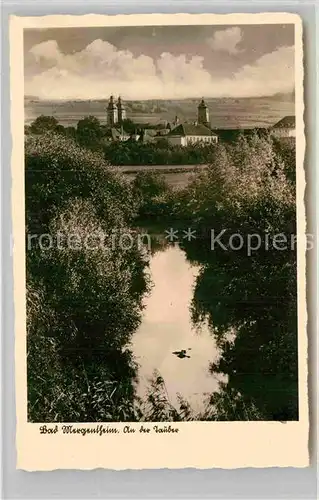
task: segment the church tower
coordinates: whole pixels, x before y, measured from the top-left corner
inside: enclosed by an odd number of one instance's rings
[[[118,120],[118,113],[116,104],[115,104],[113,96],[110,96],[109,105],[108,103],[107,112],[107,125],[111,127],[114,127]]]
[[[173,126],[176,127],[179,123],[180,121],[177,115],[176,114],[174,121],[173,122]]]
[[[121,97],[119,97],[117,103],[118,121],[119,124],[123,124],[122,123],[126,118],[126,112],[125,108],[121,99]]]
[[[210,126],[209,117],[209,110],[203,98],[198,106],[198,124],[200,124],[204,125],[208,127]]]

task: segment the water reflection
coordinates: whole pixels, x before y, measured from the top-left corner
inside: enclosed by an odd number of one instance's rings
[[[194,411],[203,411],[207,394],[218,390],[218,381],[223,376],[213,377],[209,370],[210,363],[218,361],[219,351],[206,321],[196,328],[192,322],[190,308],[193,297],[193,290],[199,271],[199,267],[190,264],[186,259],[185,253],[177,246],[166,246],[152,256],[150,263],[150,271],[153,283],[153,288],[149,296],[144,301],[145,309],[141,325],[133,336],[132,341],[132,348],[139,366],[138,374],[139,378],[138,393],[141,397],[145,397],[149,382],[155,370],[159,373],[164,380],[169,400],[173,405],[177,403],[177,394],[181,394],[191,405]],[[179,357],[172,352],[186,350],[188,357]]]

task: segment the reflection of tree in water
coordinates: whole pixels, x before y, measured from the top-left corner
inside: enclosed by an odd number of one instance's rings
[[[197,278],[191,310],[195,325],[207,319],[221,349],[221,358],[210,367],[211,373],[222,373],[228,375],[228,384],[220,383],[220,393],[212,394],[206,419],[233,420],[252,419],[275,420],[294,420],[298,418],[297,339],[296,284],[296,273],[295,256],[293,252],[256,252],[256,256],[248,257],[236,252],[210,252],[209,256],[205,250],[206,242],[186,247],[186,253],[189,260],[195,260],[203,266]],[[230,331],[236,335],[229,336]]]

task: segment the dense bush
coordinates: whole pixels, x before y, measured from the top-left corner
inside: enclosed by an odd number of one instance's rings
[[[162,220],[167,217],[170,217],[174,209],[174,195],[172,190],[167,183],[164,176],[155,171],[144,171],[137,173],[132,183],[132,190],[139,207],[138,222],[147,221],[151,224],[160,219]]]
[[[119,244],[117,238],[132,233],[128,225],[135,212],[135,203],[130,185],[98,156],[83,150],[70,141],[55,137],[44,135],[38,138],[28,138],[26,145],[26,212],[29,249],[27,255],[28,376],[29,418],[33,421],[88,421],[101,420],[110,421],[136,418],[134,383],[136,368],[127,345],[131,335],[139,323],[143,296],[148,288],[148,280],[145,274],[145,261],[135,243],[131,249]],[[39,240],[29,238],[35,232],[39,234],[47,233],[54,242],[46,248],[38,244]],[[60,239],[57,246],[57,234]]]
[[[58,121],[55,117],[51,116],[40,115],[40,116],[35,119],[31,124],[28,131],[34,134],[42,134],[46,132],[56,132],[59,125]]]
[[[295,226],[295,183],[287,177],[286,172],[292,168],[291,164],[292,158],[283,157],[277,152],[271,139],[264,139],[255,135],[250,138],[240,137],[237,142],[225,145],[221,144],[215,147],[211,163],[208,168],[198,173],[191,184],[179,195],[180,219],[189,218],[195,225],[210,228],[222,227],[230,230],[248,232],[254,229],[277,232],[284,231],[294,232]]]
[[[293,242],[296,230],[295,185],[293,170],[295,159],[290,149],[278,150],[278,145],[269,138],[254,137],[241,137],[235,143],[217,146],[214,160],[207,170],[198,174],[193,183],[182,192],[178,203],[181,221],[186,218],[188,224],[196,231],[197,240],[189,243],[184,240],[183,247],[189,260],[199,264],[201,270],[196,280],[191,310],[194,323],[208,322],[221,350],[221,358],[211,366],[212,373],[227,375],[227,384],[222,383],[219,392],[212,395],[206,416],[210,419],[240,419],[293,420],[298,418],[297,316],[296,251]],[[261,246],[249,255],[247,235],[258,234],[261,238]],[[226,250],[218,244],[212,249],[210,238],[212,229],[217,234],[222,230],[226,230],[225,237],[221,240]],[[275,249],[271,238],[277,234],[284,234],[287,242],[281,250]],[[239,234],[243,240],[242,248],[236,250],[228,243],[231,234]],[[270,236],[270,245],[265,247],[266,233]]]
[[[88,116],[80,120],[77,125],[76,134],[77,139],[80,145],[93,149],[100,149],[100,143],[103,133],[102,128],[100,122],[96,117],[92,116]]]
[[[74,234],[73,246],[40,248],[35,239],[27,253],[27,302],[29,419],[36,421],[201,420],[289,420],[298,418],[296,251],[290,248],[282,251],[262,247],[251,256],[247,255],[246,235],[256,233],[262,235],[284,233],[289,239],[296,229],[295,198],[295,152],[293,143],[255,135],[238,137],[237,141],[211,146],[182,148],[132,142],[110,144],[102,154],[79,147],[74,140],[61,136],[53,129],[48,133],[26,136],[26,223],[29,234],[63,235],[64,240]],[[220,383],[219,391],[210,395],[205,412],[196,415],[185,401],[181,400],[175,409],[167,398],[165,381],[156,373],[143,405],[136,396],[137,367],[129,347],[130,338],[140,322],[143,296],[149,289],[145,258],[136,246],[126,249],[116,244],[121,234],[132,235],[131,227],[146,221],[160,223],[171,219],[175,229],[189,227],[196,231],[196,240],[180,243],[189,261],[200,266],[194,289],[191,312],[194,325],[207,321],[222,354],[211,366],[212,373],[225,376],[228,381]],[[183,190],[171,190],[161,175],[147,171],[139,173],[131,183],[107,162],[122,164],[165,164],[210,163],[207,169],[196,172],[190,184]],[[210,249],[210,229],[218,232],[226,228],[228,236],[239,232],[246,242],[241,251]],[[94,242],[103,240],[104,246],[95,249],[81,244],[87,234],[94,234]],[[169,244],[165,238],[157,247]],[[88,129],[83,124],[83,138]]]
[[[119,227],[134,216],[137,207],[129,183],[126,178],[105,162],[101,156],[78,146],[72,141],[66,138],[52,134],[46,134],[38,136],[27,136],[25,147],[25,163],[27,210],[27,222],[34,233],[37,229],[45,231],[50,220],[58,213],[65,208],[70,199],[79,198],[94,201],[95,212],[106,227]]]

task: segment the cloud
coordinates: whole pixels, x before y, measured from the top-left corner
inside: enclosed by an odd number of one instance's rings
[[[207,44],[215,51],[222,51],[227,52],[234,55],[242,51],[237,47],[241,41],[243,37],[242,30],[238,27],[231,27],[224,30],[217,31],[214,36],[206,40]]]
[[[285,46],[262,56],[252,65],[245,65],[235,74],[235,81],[244,88],[248,95],[260,92],[264,89],[267,93],[263,95],[272,95],[279,92],[292,92],[294,89],[294,61],[295,51],[293,46]]]
[[[26,71],[25,86],[26,94],[45,99],[104,99],[113,93],[122,95],[124,99],[168,99],[206,96],[211,97],[239,97],[271,95],[280,92],[291,92],[294,87],[294,47],[281,47],[271,53],[265,54],[252,64],[243,66],[235,72],[230,72],[228,77],[215,77],[208,72],[204,65],[204,58],[200,56],[175,55],[165,51],[156,60],[143,54],[136,56],[128,50],[120,50],[108,42],[96,39],[81,51],[68,54],[62,53],[54,39],[32,46],[26,58]]]

